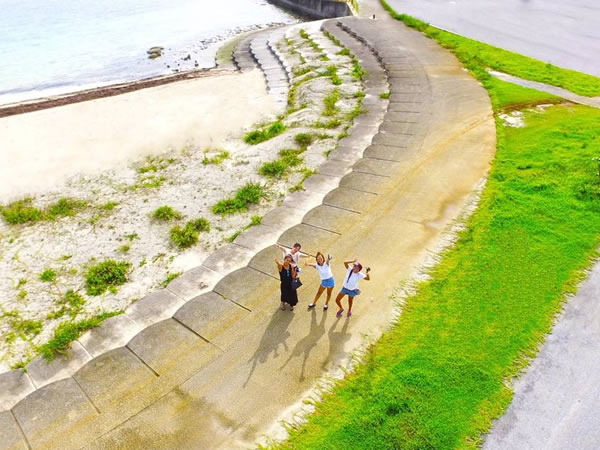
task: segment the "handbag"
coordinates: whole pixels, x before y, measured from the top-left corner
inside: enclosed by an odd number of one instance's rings
[[[292,279],[291,286],[293,290],[297,290],[298,288],[302,286],[302,283],[298,277]]]

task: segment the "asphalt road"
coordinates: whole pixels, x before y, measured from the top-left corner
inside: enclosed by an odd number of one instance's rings
[[[514,399],[506,413],[495,423],[491,433],[486,438],[484,450],[506,449],[515,450],[529,449],[560,450],[568,449],[589,450],[600,448],[600,357],[600,267],[597,262],[590,277],[582,285],[578,293],[567,304],[562,315],[536,358],[523,376],[516,382]]]
[[[386,0],[397,12],[408,14],[450,31],[564,67],[600,76],[600,1],[596,0]]]

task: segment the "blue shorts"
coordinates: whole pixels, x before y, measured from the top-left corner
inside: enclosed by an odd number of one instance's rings
[[[330,277],[330,278],[322,280],[321,281],[321,286],[327,288],[333,288],[335,285],[335,281],[333,277]]]
[[[350,297],[355,297],[359,295],[360,294],[360,290],[359,289],[349,290],[344,287],[343,287],[340,292],[343,294],[347,295]]]

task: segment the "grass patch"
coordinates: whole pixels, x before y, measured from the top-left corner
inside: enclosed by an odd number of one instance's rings
[[[338,89],[336,88],[322,100],[325,106],[324,110],[322,114],[324,116],[332,116],[338,113],[339,111],[336,105],[340,97]]]
[[[51,282],[55,281],[57,275],[56,271],[50,268],[46,268],[40,275],[40,280],[44,282]]]
[[[169,206],[165,205],[157,208],[151,215],[153,219],[164,222],[169,222],[183,218],[182,214]]]
[[[264,176],[272,178],[277,178],[279,179],[286,175],[291,167],[295,167],[301,164],[304,160],[299,156],[305,151],[304,147],[300,149],[284,149],[279,152],[280,158],[274,161],[264,163],[259,169],[259,173]],[[312,135],[309,135],[312,139]]]
[[[118,206],[119,203],[118,202],[110,201],[99,206],[99,209],[103,210],[108,212],[114,210],[116,206]]]
[[[312,134],[308,133],[300,133],[295,135],[294,139],[297,145],[298,144],[301,148],[305,148],[312,144],[314,137]]]
[[[52,361],[58,356],[65,353],[70,347],[72,342],[80,337],[86,331],[96,327],[100,326],[103,321],[109,318],[123,313],[123,311],[117,311],[119,312],[103,313],[94,317],[76,322],[65,322],[60,324],[55,331],[52,338],[46,343],[37,348],[42,357],[48,361]]]
[[[86,294],[92,296],[98,296],[103,294],[108,290],[114,291],[119,286],[127,282],[127,276],[132,264],[129,262],[123,261],[107,260],[89,268],[86,274],[85,280]]]
[[[55,203],[49,206],[48,211],[48,215],[50,218],[63,217],[70,217],[74,216],[82,209],[88,204],[85,201],[68,198],[61,198]]]
[[[263,186],[257,183],[248,183],[237,191],[233,198],[225,199],[220,201],[212,207],[213,214],[226,215],[234,214],[240,212],[247,211],[250,204],[258,204],[265,194]]]
[[[199,233],[204,232],[210,232],[210,222],[204,218],[200,218],[187,222],[182,228],[178,225],[170,229],[171,242],[181,249],[185,249],[197,244],[199,237]]]
[[[14,341],[17,335],[24,340],[28,340],[32,337],[37,335],[43,330],[43,324],[41,321],[28,319],[23,319],[18,311],[14,310],[12,311],[4,311],[0,318],[5,319],[12,329],[11,334],[10,342]]]
[[[453,52],[467,68],[485,77],[483,73],[487,74],[486,68],[510,74],[521,78],[540,82],[560,87],[581,95],[591,97],[600,95],[600,78],[590,75],[559,67],[487,44],[438,29],[408,15],[397,13],[383,0],[382,5],[388,10],[393,17],[422,32]]]
[[[389,99],[391,94],[391,92],[387,91],[388,92],[384,92],[380,94],[380,98],[383,99]]]
[[[118,252],[123,253],[123,254],[128,253],[131,248],[131,245],[129,244],[123,244],[118,248]]]
[[[210,157],[210,158],[205,156],[202,161],[203,166],[204,165],[218,165],[222,164],[222,162],[230,157],[230,152],[229,152],[225,150],[221,150],[217,155]]]
[[[5,221],[9,224],[14,225],[19,224],[34,223],[44,219],[45,215],[43,211],[33,206],[33,199],[28,197],[24,199],[13,202],[5,206],[0,207],[0,211]]]
[[[168,273],[166,278],[165,279],[161,284],[161,286],[162,288],[166,288],[172,281],[179,277],[182,273],[183,272],[178,272],[174,273]]]
[[[278,121],[265,128],[260,129],[256,130],[250,132],[245,135],[244,140],[247,144],[254,145],[261,143],[279,135],[285,131],[286,127],[282,122]]]
[[[318,128],[331,129],[338,128],[341,124],[342,123],[340,119],[334,118],[325,122],[319,121],[315,122],[312,127]]]
[[[72,290],[68,290],[63,297],[56,303],[60,308],[46,316],[47,320],[54,320],[62,317],[67,313],[73,319],[82,311],[84,306],[86,302],[84,298],[76,292]]]

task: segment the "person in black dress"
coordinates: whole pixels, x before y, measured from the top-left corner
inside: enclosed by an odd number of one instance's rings
[[[280,283],[281,295],[281,303],[280,310],[286,310],[286,304],[289,305],[290,310],[293,311],[294,306],[298,303],[298,299],[296,290],[292,288],[292,279],[296,278],[297,275],[296,268],[292,266],[293,260],[292,256],[288,254],[285,257],[282,264],[276,258],[275,261],[279,272],[281,284]]]

